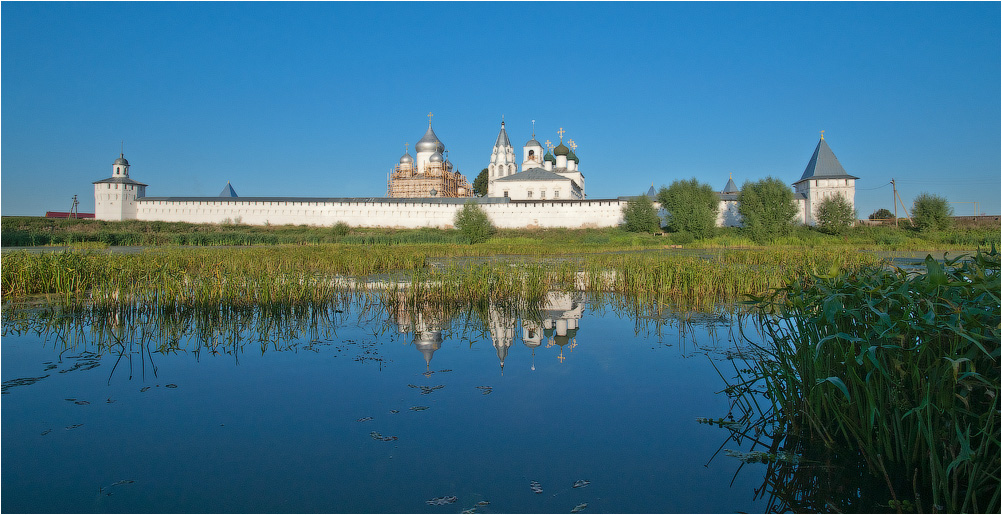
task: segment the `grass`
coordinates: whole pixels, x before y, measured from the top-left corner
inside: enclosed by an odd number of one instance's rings
[[[806,452],[805,441],[822,443],[828,459],[866,464],[860,488],[871,493],[878,485],[884,496],[880,505],[892,511],[997,513],[1000,509],[999,376],[1000,315],[1000,273],[998,253],[989,252],[941,263],[927,258],[924,273],[911,274],[884,266],[830,274],[807,281],[797,279],[752,300],[756,321],[768,343],[758,347],[762,354],[749,364],[728,391],[736,396],[740,426],[772,436],[775,442],[783,442],[782,450],[796,454]],[[803,475],[788,467],[775,468],[785,479],[771,478],[778,492],[790,489],[783,481],[803,481]],[[804,488],[794,488],[793,501],[803,500]],[[879,508],[873,505],[851,509],[869,511]],[[786,509],[805,509],[787,503]],[[822,503],[811,508],[829,510]]]

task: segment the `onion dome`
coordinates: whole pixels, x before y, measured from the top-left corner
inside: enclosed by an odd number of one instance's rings
[[[121,153],[119,158],[116,159],[113,164],[116,165],[120,165],[129,166],[129,162],[124,158],[124,153]]]
[[[444,145],[437,137],[429,123],[429,125],[427,132],[418,142],[414,147],[417,152],[443,152],[445,149]]]
[[[561,142],[556,148],[555,146],[553,153],[558,156],[562,155],[567,156],[570,151],[568,147],[566,146]]]
[[[408,153],[406,153],[400,158],[399,163],[402,164],[412,164],[414,161],[413,157]]]
[[[444,161],[443,156],[441,152],[437,151],[435,151],[429,158],[429,162],[438,162],[440,163]]]
[[[567,155],[567,159],[570,161],[574,161],[576,164],[579,163],[579,159],[573,151],[574,150],[570,150]]]
[[[548,161],[552,163],[555,163],[555,157],[548,151],[547,151],[544,157],[544,161]]]

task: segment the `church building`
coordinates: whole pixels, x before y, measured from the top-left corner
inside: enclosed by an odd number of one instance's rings
[[[416,158],[411,156],[405,147],[405,154],[401,157],[388,178],[387,185],[387,198],[452,198],[473,196],[473,189],[464,175],[453,169],[453,165],[447,158],[447,151],[433,130],[429,113],[429,124],[426,133],[415,146]]]
[[[565,132],[562,127],[558,132],[561,141],[555,148],[548,140],[546,144],[547,152],[543,155],[543,145],[535,139],[534,130],[531,138],[523,147],[523,159],[521,165],[521,172],[516,172],[515,154],[505,129],[505,123],[502,119],[501,128],[493,148],[488,168],[488,197],[498,197],[516,200],[580,200],[585,198],[584,176],[578,168],[579,158],[573,153],[577,146],[572,140],[568,140],[570,147],[564,145],[562,138]]]

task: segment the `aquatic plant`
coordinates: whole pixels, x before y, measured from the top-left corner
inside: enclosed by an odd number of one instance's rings
[[[761,355],[728,387],[741,421],[779,442],[787,442],[785,450],[796,453],[797,442],[812,438],[824,443],[827,452],[853,456],[867,467],[867,482],[885,487],[885,506],[900,510],[906,502],[919,512],[999,512],[1000,487],[999,398],[1000,288],[999,254],[994,251],[939,262],[928,256],[923,273],[916,274],[885,267],[867,267],[856,271],[794,279],[787,285],[751,299],[755,323],[767,337],[768,345],[756,345]]]

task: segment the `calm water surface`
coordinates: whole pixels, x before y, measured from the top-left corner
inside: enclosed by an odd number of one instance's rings
[[[723,370],[733,347],[729,316],[705,317],[691,324],[672,323],[659,327],[580,296],[554,295],[535,322],[503,315],[495,310],[462,313],[364,312],[356,307],[336,316],[332,327],[281,337],[244,326],[236,339],[184,337],[167,347],[126,337],[124,345],[99,345],[85,327],[79,333],[16,331],[7,323],[2,343],[2,511],[7,512],[243,512],[456,513],[476,507],[478,513],[566,513],[586,502],[583,513],[762,512],[767,505],[754,494],[762,481],[764,465],[741,465],[720,451],[727,433],[695,422],[697,417],[725,417],[729,404],[711,359]],[[529,487],[537,481],[541,494]]]

